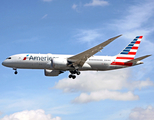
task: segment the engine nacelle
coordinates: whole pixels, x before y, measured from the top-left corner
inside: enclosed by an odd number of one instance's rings
[[[44,72],[45,76],[57,76],[61,73],[60,72],[59,70],[53,70],[45,69]]]
[[[52,67],[56,69],[62,69],[67,67],[67,62],[68,64],[67,59],[61,58],[55,58],[52,60],[52,64],[53,66]]]

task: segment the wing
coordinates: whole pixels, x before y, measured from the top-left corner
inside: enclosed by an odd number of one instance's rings
[[[125,63],[136,62],[146,58],[152,55],[146,55],[141,57],[125,62]]]
[[[102,49],[104,48],[102,47],[104,47],[113,41],[117,38],[123,35],[121,35],[111,38],[104,42],[94,47],[83,52],[73,56],[69,58],[68,59],[69,63],[70,62],[69,66],[78,67],[78,66],[82,67],[85,62],[88,58],[92,56],[98,52]]]

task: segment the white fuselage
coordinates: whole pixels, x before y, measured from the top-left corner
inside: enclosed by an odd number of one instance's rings
[[[24,69],[42,69],[59,70],[65,71],[69,70],[73,70],[74,68],[68,66],[67,63],[67,58],[71,57],[73,55],[67,55],[49,54],[19,54],[11,56],[4,61],[3,62],[2,64],[7,67],[10,67],[15,69],[19,68]],[[111,63],[115,60],[115,56],[92,56],[85,62],[83,66],[78,68],[80,71],[91,70],[92,70],[102,71],[115,69],[127,67],[129,66],[115,65],[111,65]]]

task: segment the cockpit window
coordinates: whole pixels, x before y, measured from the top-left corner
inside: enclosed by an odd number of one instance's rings
[[[11,57],[6,58],[9,59],[11,59]]]

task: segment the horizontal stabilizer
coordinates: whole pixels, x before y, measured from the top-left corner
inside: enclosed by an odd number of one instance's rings
[[[124,63],[128,63],[133,62],[131,63],[139,61],[148,57],[152,55],[147,55],[140,57],[126,62]]]

